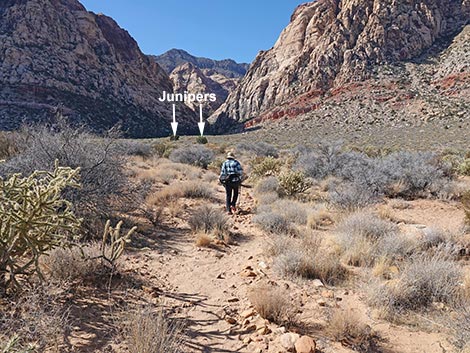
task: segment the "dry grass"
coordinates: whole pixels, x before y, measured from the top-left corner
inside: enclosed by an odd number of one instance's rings
[[[411,311],[417,311],[428,307],[434,302],[441,302],[449,305],[453,305],[460,300],[461,290],[459,286],[463,278],[461,269],[459,265],[453,261],[449,260],[446,255],[437,253],[431,256],[426,254],[422,254],[413,258],[406,263],[401,273],[393,280],[383,283],[372,283],[370,287],[369,296],[372,305],[383,309],[385,315],[391,317]]]
[[[208,234],[214,234],[217,238],[222,239],[224,238],[224,234],[228,232],[228,219],[223,212],[219,209],[213,206],[203,205],[194,211],[194,212],[189,219],[188,222],[193,232],[202,232]]]
[[[14,344],[16,350],[4,351],[7,352],[28,352],[27,346],[35,348],[29,352],[46,352],[56,353],[63,352],[65,348],[64,343],[65,334],[70,327],[68,308],[63,306],[58,299],[57,295],[53,294],[58,292],[56,288],[45,286],[25,288],[21,296],[13,301],[2,307],[2,313],[0,323],[0,342],[6,342],[12,338],[17,338]],[[4,345],[0,343],[0,349]]]
[[[42,264],[43,269],[49,274],[50,278],[60,281],[68,281],[93,279],[99,275],[103,268],[101,261],[96,258],[100,256],[100,246],[97,242],[83,247],[82,248],[74,247],[70,249],[64,248],[57,248],[51,251],[48,256],[43,257]]]
[[[412,208],[412,205],[408,202],[402,199],[397,198],[395,199],[390,199],[388,203],[388,204],[392,209],[403,210]]]
[[[202,248],[206,248],[211,246],[213,241],[213,237],[203,232],[198,232],[196,235],[195,241],[195,245],[198,247]]]
[[[394,214],[393,209],[388,206],[384,205],[382,205],[377,208],[377,213],[378,217],[384,220],[389,221],[393,223],[397,223],[404,222],[404,220]]]
[[[267,193],[259,194],[257,197],[257,201],[259,205],[269,205],[279,200],[279,196],[278,193],[274,192],[271,192]]]
[[[161,308],[155,311],[150,308],[142,308],[126,313],[123,325],[124,329],[124,337],[130,353],[184,353],[183,340],[183,330],[182,325],[175,322],[169,319]]]
[[[334,340],[343,344],[358,352],[378,352],[378,337],[372,330],[370,326],[364,323],[357,312],[349,308],[345,311],[339,310],[335,310],[329,321],[329,324],[327,328],[328,335]]]
[[[161,205],[162,203],[174,200],[185,197],[186,198],[192,198],[196,199],[200,198],[205,199],[211,199],[213,196],[213,187],[207,183],[195,181],[186,181],[172,184],[163,188],[156,193],[151,195],[147,198],[147,202],[151,205]]]
[[[295,317],[296,311],[288,292],[282,288],[266,285],[261,285],[251,290],[248,296],[256,311],[265,319],[280,325],[292,325],[295,321]]]
[[[398,227],[391,222],[379,218],[373,214],[368,212],[357,212],[344,219],[338,224],[335,236],[343,254],[343,259],[349,264],[355,266],[372,266],[377,259],[385,256],[393,258],[404,256],[410,251],[409,247],[408,238],[399,236]]]
[[[271,252],[274,254],[274,268],[284,276],[288,277],[293,276],[308,279],[320,279],[324,282],[332,285],[337,284],[348,278],[348,272],[341,263],[337,254],[331,252],[330,248],[323,244],[323,240],[316,234],[305,235],[300,239],[289,239],[279,243],[276,248],[272,248]]]
[[[319,229],[333,225],[335,221],[334,218],[333,214],[324,206],[314,210],[308,215],[307,222],[307,227],[311,229]]]

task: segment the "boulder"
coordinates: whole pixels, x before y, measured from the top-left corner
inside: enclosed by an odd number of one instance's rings
[[[289,352],[294,352],[296,342],[300,337],[298,334],[289,332],[280,336],[280,342],[283,348],[284,348]]]
[[[311,337],[307,336],[302,336],[296,341],[294,346],[295,348],[296,353],[315,353],[316,347],[316,343]]]

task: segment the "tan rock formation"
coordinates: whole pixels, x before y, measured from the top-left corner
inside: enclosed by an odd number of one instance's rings
[[[320,0],[299,6],[292,16],[291,21],[271,50],[260,52],[237,89],[231,93],[226,102],[213,116],[211,120],[216,121],[216,127],[224,130],[234,122],[245,122],[268,113],[274,108],[293,103],[300,97],[305,100],[317,97],[333,89],[337,89],[351,83],[364,81],[373,77],[377,67],[417,59],[440,41],[454,35],[470,19],[470,0],[413,0],[409,1],[383,0]]]
[[[24,121],[28,122],[51,119],[58,110],[69,116],[73,122],[86,124],[98,131],[103,131],[119,123],[128,136],[143,137],[169,135],[172,105],[157,101],[164,90],[172,92],[172,84],[166,73],[152,60],[141,52],[135,40],[111,18],[89,12],[76,0],[1,0],[0,5],[0,129],[14,129]],[[196,115],[182,104],[178,104],[181,132],[197,132]]]

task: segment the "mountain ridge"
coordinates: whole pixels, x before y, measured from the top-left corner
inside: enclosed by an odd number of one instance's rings
[[[169,74],[177,67],[188,62],[202,70],[205,69],[213,70],[218,73],[230,78],[240,78],[245,74],[249,66],[247,63],[238,63],[232,59],[215,60],[203,57],[197,57],[192,55],[186,51],[181,49],[170,49],[170,50],[160,55],[152,55],[151,57]]]
[[[158,101],[162,91],[172,92],[173,86],[167,74],[152,60],[141,52],[136,41],[110,17],[89,12],[76,0],[9,0],[0,2],[0,127],[9,130],[17,128],[23,123],[45,122],[53,119],[58,112],[66,114],[71,122],[88,125],[93,131],[102,132],[119,124],[127,137],[144,137],[167,136],[171,133],[171,105]],[[180,133],[197,133],[197,115],[181,103],[177,108],[178,116],[184,117],[180,125]]]
[[[455,37],[470,20],[470,0],[453,1],[421,0],[410,1],[405,4],[391,1],[365,0],[320,0],[300,5],[294,12],[290,23],[281,33],[278,40],[272,49],[260,52],[239,85],[229,96],[227,100],[210,119],[215,125],[216,131],[222,132],[228,129],[238,129],[246,124],[250,126],[261,120],[277,119],[283,116],[294,117],[317,109],[322,103],[322,98],[351,85],[373,80],[377,69],[389,65],[403,65],[417,58],[436,44],[439,40],[448,36]],[[468,57],[463,56],[460,60],[468,63]],[[468,64],[464,70],[468,73]]]

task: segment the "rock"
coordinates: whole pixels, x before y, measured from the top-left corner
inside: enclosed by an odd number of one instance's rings
[[[324,298],[328,298],[330,299],[334,298],[335,294],[334,295],[334,291],[330,290],[324,290],[324,292],[323,290],[321,294]]]
[[[260,335],[266,335],[271,333],[272,332],[270,328],[266,326],[265,326],[258,328],[256,332]]]
[[[310,283],[316,288],[324,287],[324,285],[321,280],[317,279],[314,280]]]
[[[135,40],[110,17],[89,12],[76,0],[27,0],[0,1],[0,21],[2,28],[0,39],[0,97],[0,129],[14,129],[24,123],[51,120],[60,112],[78,125],[86,123],[92,131],[104,131],[119,123],[129,138],[167,136],[171,131],[168,121],[172,108],[170,103],[158,101],[163,91],[173,92],[173,85],[167,74],[150,58],[141,52]],[[177,104],[177,116],[184,116],[179,125],[179,133],[197,133],[198,115],[186,106]]]
[[[252,340],[250,336],[248,336],[244,338],[243,341],[244,344],[248,344],[252,342]]]
[[[237,322],[237,320],[231,317],[228,317],[224,320],[228,323],[232,325],[236,324]]]
[[[239,302],[240,300],[240,299],[236,297],[232,297],[227,300],[229,303]]]
[[[323,299],[318,299],[317,302],[318,305],[323,307],[326,306],[327,302]]]
[[[283,348],[284,348],[289,352],[293,352],[295,348],[295,344],[296,342],[300,337],[301,336],[295,333],[292,333],[288,332],[290,333],[286,333],[281,336],[280,337],[280,342]]]
[[[269,269],[269,266],[264,262],[262,261],[258,263],[258,266],[262,269],[267,270],[265,269]]]
[[[316,344],[314,340],[311,337],[307,336],[301,336],[295,343],[295,349],[296,353],[315,353],[316,348]]]
[[[254,316],[256,313],[255,309],[253,308],[246,310],[241,313],[240,316],[244,319]]]
[[[230,92],[219,83],[206,76],[200,69],[191,63],[187,62],[175,68],[170,75],[170,79],[173,81],[175,93],[191,92],[198,93],[216,94],[217,99],[213,102],[210,101],[203,103],[203,108],[206,113],[211,114],[224,102]],[[187,102],[186,105],[193,110],[197,110],[200,104],[200,103],[196,101],[194,102]]]
[[[215,123],[216,130],[224,131],[245,122],[247,128],[265,121],[301,116],[307,113],[317,113],[317,107],[322,107],[326,93],[333,97],[341,94],[343,104],[350,97],[351,90],[357,83],[368,82],[379,72],[386,74],[389,65],[405,63],[417,58],[432,47],[438,45],[440,38],[449,36],[449,44],[470,18],[470,4],[468,0],[443,1],[439,0],[427,0],[424,7],[417,1],[387,3],[378,1],[332,0],[309,1],[297,7],[288,26],[283,30],[274,46],[269,50],[260,52],[251,65],[246,75],[220,108],[209,119]],[[440,80],[446,77],[451,81],[452,74],[468,73],[468,57],[464,44],[469,39],[468,34],[449,48],[453,52],[440,63],[434,78]],[[367,120],[358,115],[357,106],[353,103],[347,106],[353,111],[349,116],[366,126],[357,128],[363,131],[368,124],[384,120],[383,109]],[[394,88],[386,93],[391,97],[384,97],[390,111],[396,111],[393,105],[400,97]],[[408,103],[414,97],[405,91],[416,88],[410,83],[402,93]],[[377,86],[379,90],[390,82],[383,74]],[[399,110],[399,116],[404,110],[409,121],[417,109]],[[420,95],[429,93],[429,84],[423,83],[420,87]],[[468,102],[468,97],[464,97],[466,90],[462,90],[460,102]],[[408,71],[402,70],[393,75],[407,77]],[[456,103],[452,110],[456,113],[463,109]],[[421,100],[417,100],[413,108],[420,108]],[[358,102],[361,98],[354,95],[354,101]],[[370,112],[364,108],[364,116]],[[326,115],[317,115],[321,120]],[[445,109],[441,108],[439,113],[444,113]],[[251,117],[258,117],[250,122]],[[343,112],[341,119],[345,119]]]
[[[253,270],[245,269],[240,273],[240,275],[241,277],[248,278],[256,277],[257,275]]]

